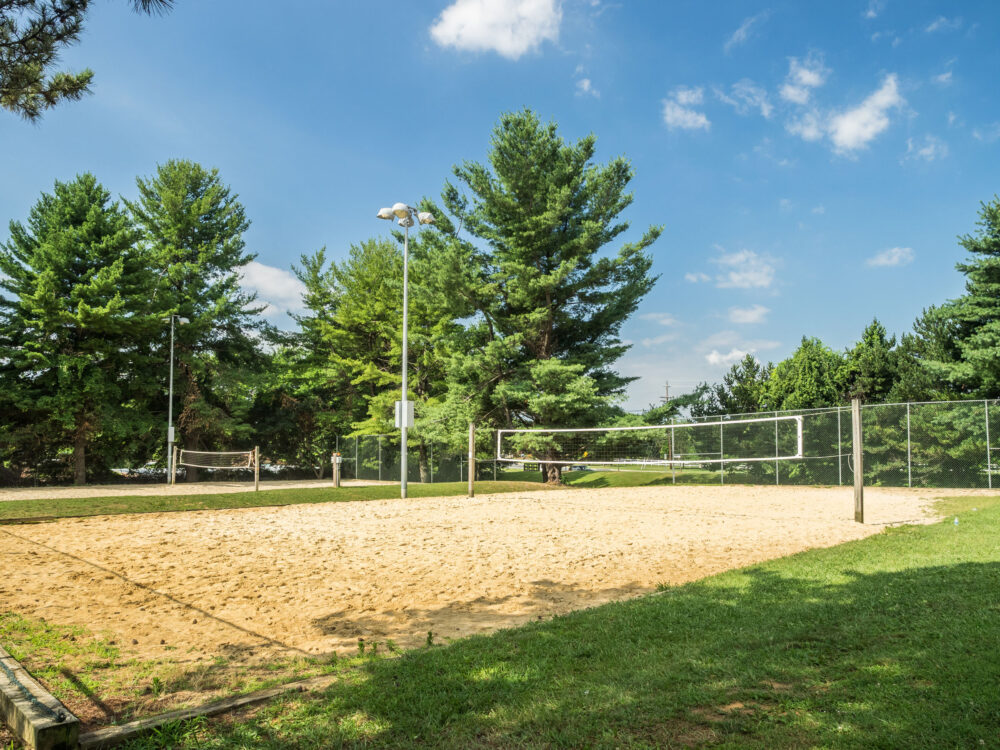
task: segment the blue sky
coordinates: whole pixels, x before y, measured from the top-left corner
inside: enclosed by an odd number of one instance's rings
[[[599,161],[624,153],[636,170],[629,240],[653,222],[666,227],[653,252],[660,281],[622,333],[634,345],[618,368],[637,377],[626,405],[637,409],[659,398],[668,379],[674,393],[689,390],[699,380],[717,380],[744,351],[776,362],[794,350],[803,335],[818,336],[837,350],[851,345],[875,315],[894,333],[906,331],[923,308],[962,293],[957,236],[973,230],[979,203],[1000,191],[1000,109],[995,76],[1000,67],[1000,3],[863,0],[827,2],[666,2],[662,0],[391,0],[378,3],[232,0],[181,1],[163,18],[134,15],[123,1],[95,3],[82,41],[63,56],[65,67],[95,70],[94,95],[49,112],[37,126],[0,112],[0,141],[5,145],[0,190],[0,220],[23,219],[42,190],[90,170],[114,193],[134,197],[136,179],[169,158],[188,158],[216,168],[242,199],[253,222],[246,239],[259,262],[247,270],[246,283],[272,304],[272,319],[285,326],[298,303],[298,284],[287,270],[302,255],[324,246],[337,259],[354,243],[388,230],[373,214],[383,205],[438,195],[453,163],[484,159],[491,129],[502,111],[529,107],[557,123],[567,139],[596,133]]]

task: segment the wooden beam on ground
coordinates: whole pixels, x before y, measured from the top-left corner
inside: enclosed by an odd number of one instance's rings
[[[186,720],[201,716],[212,716],[259,704],[287,694],[325,688],[337,678],[330,676],[320,676],[249,694],[206,704],[196,707],[174,711],[116,726],[107,727],[84,734],[79,737],[79,749],[84,750],[96,750],[113,747],[147,733],[169,722]]]
[[[28,750],[74,750],[78,749],[79,721],[66,707],[39,684],[10,654],[0,647],[0,717]]]

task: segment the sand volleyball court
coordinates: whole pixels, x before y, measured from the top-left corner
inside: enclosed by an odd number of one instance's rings
[[[76,624],[113,635],[125,654],[195,662],[220,656],[257,660],[280,654],[356,651],[359,637],[409,647],[422,644],[431,630],[440,642],[653,591],[659,583],[676,584],[813,547],[828,546],[880,532],[886,523],[928,521],[933,498],[953,491],[866,490],[867,525],[854,524],[851,488],[701,486],[523,492],[463,498],[426,498],[72,519],[32,525],[0,526],[0,601],[4,610],[60,624]]]

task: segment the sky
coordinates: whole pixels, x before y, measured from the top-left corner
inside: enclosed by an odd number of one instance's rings
[[[268,303],[267,316],[285,328],[301,306],[301,286],[290,267],[322,246],[333,260],[345,257],[351,245],[390,230],[374,216],[380,206],[438,196],[455,163],[485,160],[491,131],[502,112],[531,108],[569,140],[596,134],[598,163],[623,154],[634,167],[634,202],[623,215],[632,226],[619,242],[635,241],[650,224],[664,225],[663,235],[651,250],[659,281],[621,332],[632,347],[616,367],[635,380],[623,406],[636,410],[658,401],[669,381],[671,396],[691,390],[701,380],[716,382],[745,352],[776,363],[794,351],[803,336],[817,336],[837,351],[851,347],[874,317],[897,335],[908,330],[923,308],[962,294],[963,278],[953,267],[966,256],[956,237],[975,230],[979,206],[1000,191],[1000,101],[995,92],[1000,64],[1000,3],[920,0],[844,0],[764,3],[645,0],[386,0],[379,3],[307,0],[179,0],[166,16],[136,15],[124,0],[94,2],[82,40],[62,56],[64,68],[94,70],[93,95],[51,110],[35,125],[0,110],[0,241],[6,241],[8,220],[24,220],[41,193],[83,172],[92,172],[114,195],[135,198],[135,179],[174,157],[213,167],[240,198],[252,223],[244,239],[257,258],[244,272],[244,283]]]

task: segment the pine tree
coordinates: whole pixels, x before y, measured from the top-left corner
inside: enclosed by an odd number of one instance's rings
[[[91,174],[85,174],[68,183],[56,182],[53,194],[44,194],[32,209],[27,224],[10,223],[11,240],[0,248],[0,286],[5,292],[0,298],[0,362],[4,362],[4,388],[22,413],[31,414],[29,441],[47,457],[65,446],[72,450],[74,483],[84,484],[88,469],[88,453],[98,439],[130,438],[141,432],[147,415],[133,405],[149,392],[149,338],[161,325],[150,305],[154,283],[145,254],[136,246],[137,234],[127,215]]]
[[[163,317],[173,313],[189,322],[175,328],[176,371],[175,411],[181,445],[190,451],[236,446],[249,447],[253,428],[246,422],[255,384],[253,373],[263,372],[262,346],[274,337],[274,329],[259,316],[266,307],[256,303],[256,295],[241,288],[241,269],[257,257],[245,249],[243,234],[250,225],[239,199],[221,181],[217,172],[185,160],[171,160],[159,166],[153,178],[137,179],[139,200],[126,202],[143,234],[151,267],[159,279],[155,294],[155,305]],[[189,480],[197,480],[197,471],[188,471]]]
[[[450,300],[453,317],[468,320],[453,347],[449,393],[451,415],[459,424],[470,418],[490,427],[594,425],[630,380],[614,371],[614,364],[629,348],[619,337],[620,327],[656,282],[649,273],[653,259],[645,252],[662,232],[660,227],[650,227],[637,242],[626,243],[612,256],[601,251],[629,228],[619,215],[633,202],[627,189],[634,170],[621,156],[601,166],[593,163],[596,139],[592,134],[568,144],[558,135],[555,123],[543,124],[532,111],[503,114],[492,135],[488,164],[466,162],[453,171],[466,192],[448,182],[441,198],[452,219],[428,205],[439,219],[440,233],[421,238],[416,251],[437,260],[428,266],[427,282]],[[550,464],[547,480],[560,481],[560,465]],[[548,461],[560,458],[553,446],[541,449]],[[458,227],[471,234],[472,242],[460,238]]]
[[[992,202],[982,203],[976,232],[959,238],[960,243],[971,255],[968,261],[956,264],[956,268],[966,276],[965,294],[943,306],[941,312],[951,322],[958,351],[955,360],[936,360],[928,363],[932,372],[943,374],[960,392],[985,398],[997,398],[1000,394],[1000,199],[995,195]]]
[[[844,364],[840,372],[840,388],[845,400],[856,398],[869,403],[885,402],[897,380],[899,367],[895,336],[889,337],[885,328],[876,318],[866,328],[860,341],[846,353]]]
[[[767,387],[772,369],[771,364],[763,365],[751,354],[747,354],[740,362],[733,364],[729,371],[724,375],[722,383],[714,387],[715,399],[719,406],[721,413],[732,414],[756,413],[762,409],[767,397]]]
[[[768,381],[767,395],[769,409],[780,410],[809,409],[838,405],[840,393],[838,386],[843,359],[818,339],[803,337],[799,348],[788,358],[775,366]]]

